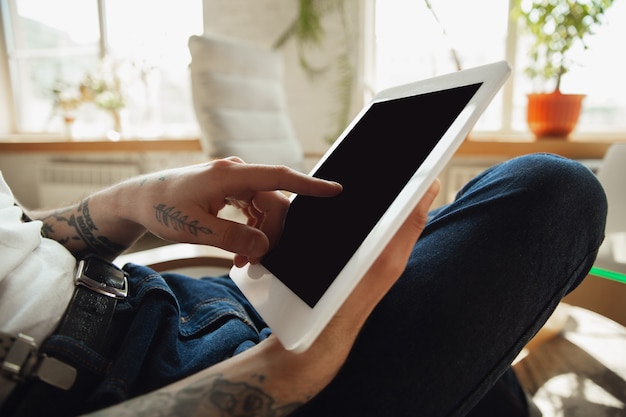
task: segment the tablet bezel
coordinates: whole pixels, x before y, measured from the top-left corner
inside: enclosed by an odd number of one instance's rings
[[[364,107],[310,172],[312,176],[374,103],[480,83],[479,88],[390,206],[314,307],[310,307],[261,264],[231,268],[230,276],[266,322],[286,349],[298,352],[306,350],[320,333],[366,272],[456,151],[510,74],[510,67],[506,61],[494,63],[387,89],[380,92]]]

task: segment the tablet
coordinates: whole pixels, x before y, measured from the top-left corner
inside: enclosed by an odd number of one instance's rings
[[[286,349],[298,352],[306,350],[323,329],[413,209],[463,141],[510,73],[509,65],[502,61],[380,91],[355,118],[311,171],[310,175],[342,183],[343,191],[335,197],[326,198],[292,195],[283,233],[276,247],[267,253],[259,264],[232,268],[229,274]]]

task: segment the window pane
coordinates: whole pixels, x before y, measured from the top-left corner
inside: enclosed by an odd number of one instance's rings
[[[111,128],[114,114],[120,114],[123,135],[129,137],[142,137],[196,135],[198,129],[192,104],[188,70],[190,58],[186,42],[191,34],[202,33],[202,0],[185,0],[181,2],[158,0],[104,0],[106,43],[100,40],[98,0],[4,0],[5,26],[13,92],[17,108],[19,132],[64,132],[67,115],[75,119],[71,127],[76,138],[104,136]],[[85,96],[85,85],[92,87]],[[106,45],[106,52],[100,49],[102,44]]]
[[[22,132],[62,132],[64,127],[62,123],[62,109],[58,108],[55,101],[54,89],[67,85],[77,85],[86,72],[93,71],[97,66],[97,55],[66,57],[62,60],[55,57],[27,58],[19,59],[14,63],[15,72],[12,80],[16,90],[19,94],[18,110],[20,127]],[[73,82],[60,80],[73,80]]]
[[[408,81],[415,78],[423,78],[455,70],[454,62],[451,58],[451,47],[455,50],[464,68],[506,58],[506,37],[509,2],[500,0],[430,0],[438,21],[428,8],[426,0],[378,0],[376,4],[375,89]],[[580,48],[573,58],[574,64],[570,72],[562,80],[562,91],[566,93],[580,93],[587,94],[577,132],[625,131],[626,124],[626,79],[623,75],[625,63],[621,57],[622,44],[626,36],[626,2],[615,1],[607,13],[605,22],[589,40],[587,50]],[[523,72],[529,59],[527,55],[529,38],[518,32],[518,39],[515,54],[515,67],[512,76],[512,104],[501,103],[501,97],[496,97],[475,128],[484,130],[501,129],[501,118],[510,117],[512,130],[528,132],[526,121],[526,94],[536,90]]]
[[[374,87],[376,91],[386,87],[455,71],[460,68],[468,68],[504,59],[507,28],[508,2],[500,0],[433,0],[428,1],[402,0],[377,0],[376,5],[375,28],[376,41],[375,50],[375,83]],[[499,129],[501,122],[501,99],[496,97],[477,125],[476,129]]]
[[[8,1],[8,14],[11,18],[7,29],[7,39],[12,86],[16,103],[16,112],[21,132],[57,131],[63,128],[57,119],[54,90],[61,83],[78,83],[86,72],[95,69],[98,59],[98,22],[95,2],[80,0],[61,0],[52,2],[37,0],[18,0],[12,3]],[[84,15],[83,19],[71,19],[66,10],[75,10]]]
[[[21,51],[26,51],[30,49],[71,47],[84,46],[92,49],[96,47],[99,38],[97,5],[96,1],[74,0],[56,0],[52,1],[32,0],[17,0],[15,6],[15,13],[12,21],[16,47]]]
[[[106,4],[107,40],[111,55],[127,65],[129,74],[132,78],[127,85],[128,121],[134,135],[147,136],[166,132],[171,135],[196,134],[197,124],[192,105],[188,68],[190,60],[187,44],[188,38],[193,34],[202,33],[202,0],[187,0],[176,2],[169,0],[108,0]]]
[[[617,130],[626,131],[626,62],[623,57],[623,44],[626,39],[626,2],[615,2],[607,20],[608,24],[599,30],[597,36],[590,40],[590,47],[585,53],[584,65],[578,66],[564,82],[566,87],[581,86],[584,93],[588,94],[581,120],[583,130]]]

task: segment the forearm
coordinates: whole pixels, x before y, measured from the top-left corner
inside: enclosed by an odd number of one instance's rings
[[[284,167],[248,165],[234,158],[162,171],[133,178],[95,194],[75,205],[62,209],[30,213],[32,218],[42,220],[44,224],[43,233],[65,245],[76,257],[92,252],[112,259],[135,242],[147,230],[166,241],[209,245],[219,247],[236,254],[235,261],[240,263],[257,260],[266,253],[272,242],[278,239],[289,203],[282,190],[311,196],[332,197],[342,190],[338,184],[310,177]],[[242,209],[247,218],[246,225],[218,218],[218,213],[228,203]]]
[[[106,190],[88,197],[78,203],[60,209],[32,211],[27,213],[33,220],[39,220],[43,221],[42,232],[44,236],[57,241],[63,245],[78,258],[90,253],[98,254],[109,259],[113,259],[133,244],[146,230],[140,225],[131,221],[124,215],[124,211],[119,202],[124,201],[123,192],[123,186]]]

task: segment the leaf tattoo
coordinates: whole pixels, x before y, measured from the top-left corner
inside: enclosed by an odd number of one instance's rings
[[[213,234],[212,230],[206,227],[201,226],[198,220],[189,221],[187,215],[183,215],[183,213],[174,206],[168,206],[164,204],[160,204],[154,207],[156,211],[155,216],[157,221],[167,227],[179,231],[179,230],[186,231],[195,236],[201,233],[209,235]]]

